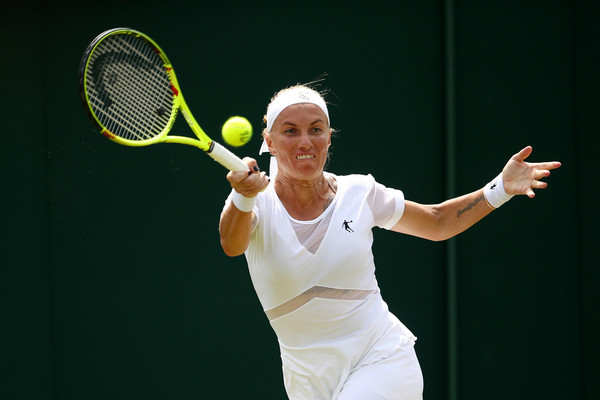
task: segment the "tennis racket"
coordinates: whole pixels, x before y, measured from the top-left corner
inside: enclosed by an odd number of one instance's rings
[[[79,68],[79,82],[81,98],[88,116],[105,137],[120,144],[130,146],[144,146],[160,143],[180,143],[200,148],[216,161],[232,171],[245,171],[249,168],[242,160],[223,146],[213,140],[204,132],[191,113],[184,99],[172,66],[164,52],[150,37],[138,31],[127,28],[115,28],[104,32],[97,36],[86,49]],[[197,138],[168,135],[174,125],[179,109]]]

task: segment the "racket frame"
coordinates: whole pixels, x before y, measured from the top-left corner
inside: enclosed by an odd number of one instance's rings
[[[200,126],[191,112],[184,98],[172,65],[164,52],[156,42],[148,36],[141,32],[130,28],[122,27],[108,30],[101,33],[91,42],[85,52],[80,64],[79,75],[80,96],[87,114],[102,135],[111,140],[122,145],[137,147],[147,146],[158,143],[174,143],[190,145],[201,149],[218,162],[230,170],[235,171],[245,171],[249,168],[241,159],[223,146],[209,137]],[[160,58],[170,83],[173,96],[173,103],[168,122],[160,133],[151,138],[140,140],[133,140],[120,137],[109,130],[102,124],[91,106],[88,94],[87,81],[88,66],[94,51],[103,40],[110,36],[123,34],[132,35],[146,42],[157,54]],[[194,133],[197,139],[189,137],[173,135],[167,135],[174,126],[179,110]]]

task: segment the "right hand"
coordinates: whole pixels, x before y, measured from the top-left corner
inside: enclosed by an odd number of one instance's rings
[[[246,156],[243,160],[248,166],[249,170],[237,172],[230,171],[226,177],[233,189],[244,196],[249,198],[254,197],[268,186],[269,182],[269,178],[267,177],[265,172],[261,172],[255,159]]]

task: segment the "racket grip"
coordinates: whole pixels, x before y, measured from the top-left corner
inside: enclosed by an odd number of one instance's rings
[[[206,153],[216,161],[231,171],[237,172],[241,171],[245,171],[249,170],[249,169],[246,163],[242,161],[239,157],[217,142],[213,141],[211,147]]]

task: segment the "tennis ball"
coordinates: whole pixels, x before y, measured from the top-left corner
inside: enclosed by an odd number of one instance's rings
[[[227,144],[234,147],[239,147],[247,143],[252,138],[252,126],[246,118],[239,116],[233,116],[225,122],[222,128],[222,137]]]

